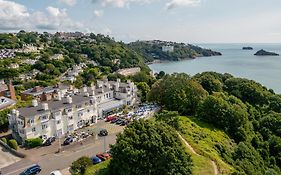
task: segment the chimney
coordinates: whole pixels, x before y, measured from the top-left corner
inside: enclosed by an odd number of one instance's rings
[[[16,96],[14,86],[13,87],[12,82],[11,79],[8,86],[9,94],[10,92],[10,97],[12,100],[16,100]]]
[[[38,102],[35,98],[33,101],[32,99],[32,105],[33,107],[37,107],[38,106]]]
[[[41,106],[42,104],[42,109],[46,111],[50,108],[48,108],[48,103],[42,103]]]
[[[84,95],[85,97],[89,97],[89,93],[87,91]]]
[[[103,84],[103,82],[99,80],[97,80],[97,84],[98,88],[102,88]]]
[[[95,94],[95,86],[91,86],[90,89],[90,93],[89,94],[90,96],[94,96]]]
[[[120,79],[117,79],[116,83],[115,81],[115,91],[119,91],[119,89]]]
[[[83,88],[83,92],[86,93],[87,93],[87,87],[85,85]]]
[[[59,90],[57,93],[57,100],[60,101],[61,101],[62,97],[61,92]]]
[[[66,99],[68,104],[72,104],[72,97],[69,97],[69,95]]]
[[[14,108],[11,112],[14,116],[18,117],[19,115],[19,111],[15,109]]]

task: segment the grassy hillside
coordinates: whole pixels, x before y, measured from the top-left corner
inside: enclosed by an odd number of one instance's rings
[[[179,121],[180,121],[180,132],[186,141],[194,148],[195,152],[203,156],[199,156],[191,153],[194,162],[193,175],[210,175],[214,174],[214,172],[211,163],[211,159],[217,164],[220,174],[230,174],[234,170],[232,166],[226,163],[221,157],[217,149],[215,148],[219,145],[222,145],[227,148],[232,149],[235,145],[234,141],[229,138],[225,133],[219,130],[215,129],[211,126],[207,125],[207,124],[196,121],[194,118],[190,118],[182,116]]]
[[[96,165],[93,165],[88,168],[87,169],[84,175],[106,175],[107,173],[107,167],[110,161],[108,160]]]

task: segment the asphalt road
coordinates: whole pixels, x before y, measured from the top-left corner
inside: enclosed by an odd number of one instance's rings
[[[40,174],[41,175],[49,175],[51,171],[56,170],[61,170],[70,167],[71,163],[76,160],[82,156],[86,156],[91,157],[98,153],[103,152],[105,148],[108,150],[110,144],[114,144],[116,140],[116,136],[117,135],[114,134],[107,136],[105,140],[103,137],[102,137],[97,140],[93,141],[93,138],[91,141],[90,139],[81,145],[80,143],[76,143],[72,145],[71,145],[66,149],[60,153],[47,154],[43,154],[39,157],[37,157],[35,161],[31,158],[27,158],[23,159],[22,160],[2,169],[2,174],[5,175],[19,175],[23,170],[27,168],[31,165],[35,163],[39,164],[41,166],[42,170]]]

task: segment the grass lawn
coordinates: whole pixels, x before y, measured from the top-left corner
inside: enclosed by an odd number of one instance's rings
[[[105,161],[98,164],[90,166],[91,167],[88,167],[84,175],[106,175],[108,170],[107,168],[109,164],[110,160]]]
[[[186,117],[182,116],[180,119],[180,127],[179,131],[187,142],[193,147],[196,152],[202,156],[195,155],[191,153],[192,158],[194,163],[193,174],[196,175],[212,175],[214,174],[212,166],[211,161],[212,160],[217,164],[220,174],[230,174],[234,170],[232,166],[226,163],[222,158],[219,153],[216,149],[215,145],[222,145],[228,149],[231,150],[235,145],[234,141],[227,136],[224,132],[220,131],[205,123],[203,123],[191,117]]]

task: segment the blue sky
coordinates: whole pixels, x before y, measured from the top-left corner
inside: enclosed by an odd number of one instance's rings
[[[21,29],[31,31],[47,31],[51,32],[62,31],[76,31],[100,33],[107,34],[118,40],[129,41],[155,39],[194,43],[281,43],[281,0],[237,0],[233,1],[227,0],[12,0],[0,0],[0,32],[6,32],[17,31]]]

